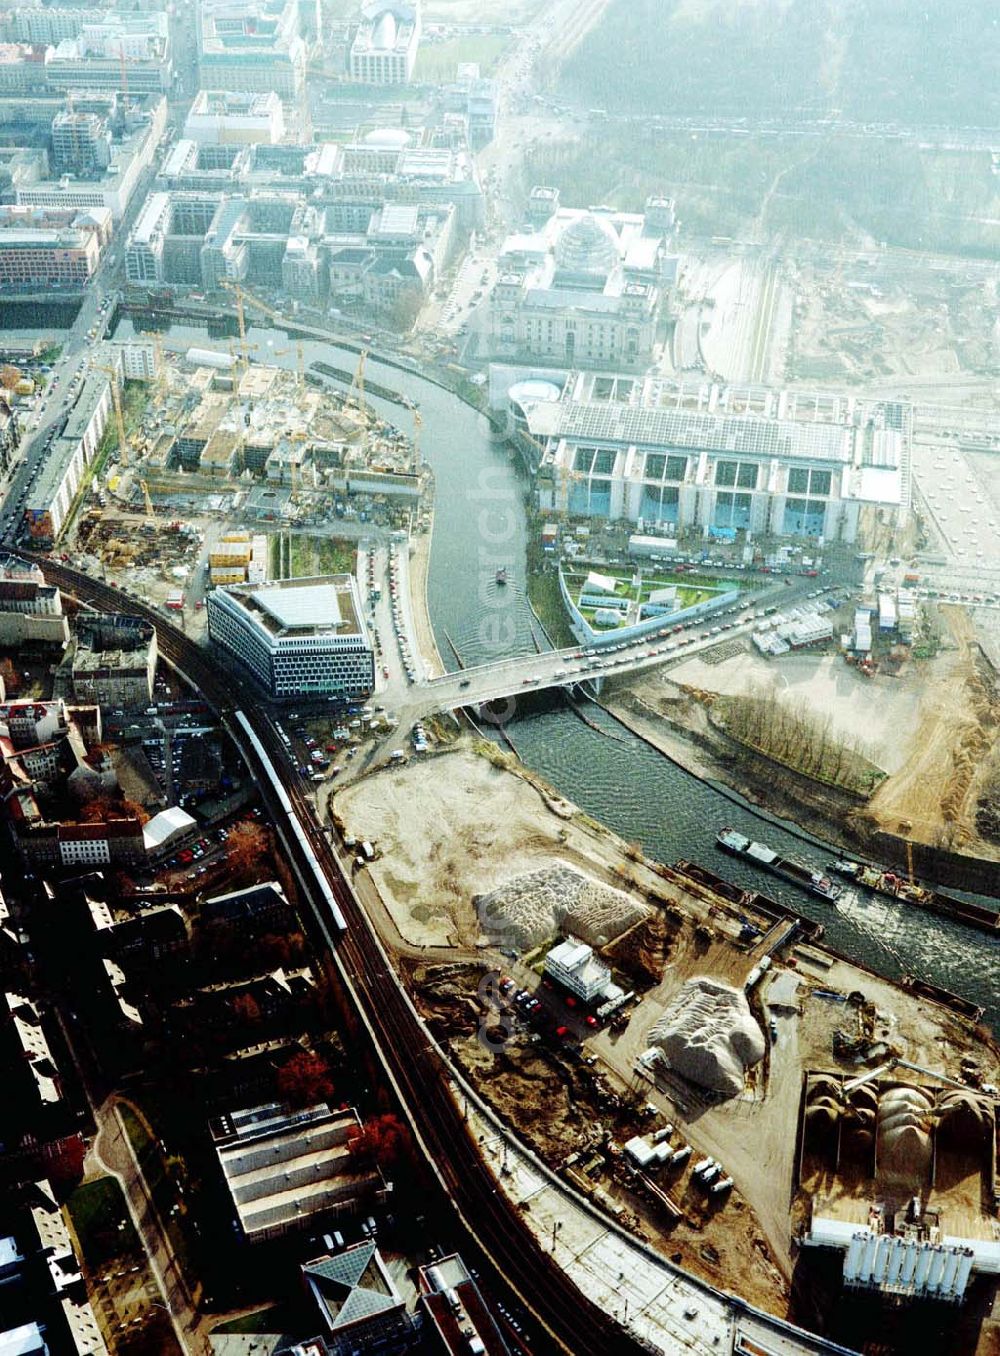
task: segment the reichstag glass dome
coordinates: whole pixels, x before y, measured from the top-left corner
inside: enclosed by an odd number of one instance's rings
[[[620,255],[620,242],[613,226],[605,219],[588,212],[567,226],[560,235],[555,247],[555,262],[557,271],[572,275],[606,279],[618,262]]]

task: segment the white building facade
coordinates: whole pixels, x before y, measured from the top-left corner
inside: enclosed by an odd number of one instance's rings
[[[356,82],[374,85],[387,85],[407,83],[412,79],[421,33],[421,20],[419,0],[370,0],[363,7],[360,23],[351,44],[349,56],[350,79]]]
[[[731,539],[737,534],[808,537],[851,543],[856,539],[862,510],[868,505],[893,513],[908,510],[912,409],[900,402],[863,402],[834,395],[801,395],[751,388],[686,387],[651,378],[616,386],[616,399],[594,398],[602,378],[582,373],[571,379],[559,402],[541,401],[521,410],[534,449],[541,449],[537,480],[539,508],[578,517],[592,517],[639,524],[639,530],[700,531],[704,535]]]
[[[214,589],[207,601],[209,636],[244,665],[271,696],[279,700],[313,696],[367,697],[374,689],[374,653],[364,620],[356,581],[351,576],[339,575]]]

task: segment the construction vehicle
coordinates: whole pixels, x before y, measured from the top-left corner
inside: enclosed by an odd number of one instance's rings
[[[142,491],[147,521],[155,524],[156,518],[147,483],[145,480],[140,480],[139,484]]]

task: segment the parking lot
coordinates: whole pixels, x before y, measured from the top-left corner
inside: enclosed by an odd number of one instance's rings
[[[943,438],[913,444],[913,465],[916,505],[923,517],[929,540],[920,560],[923,590],[950,601],[971,604],[1000,604],[1000,470],[993,467],[990,456],[961,445],[955,438]]]

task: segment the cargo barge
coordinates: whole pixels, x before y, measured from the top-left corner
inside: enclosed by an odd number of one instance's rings
[[[834,882],[830,876],[814,870],[792,858],[783,857],[768,846],[753,841],[731,828],[725,828],[716,835],[716,843],[724,851],[748,861],[829,902],[835,901],[841,893],[841,887]]]
[[[813,942],[818,942],[824,935],[823,924],[757,891],[733,884],[700,864],[679,858],[670,869],[671,877],[688,889],[694,888],[696,894],[705,891],[723,900],[733,908],[740,921],[746,921],[740,910],[748,910],[775,924],[785,919],[798,922],[800,935]]]
[[[981,905],[936,892],[886,868],[846,859],[831,862],[828,870],[870,891],[980,929],[992,932],[1000,931],[1000,913]]]
[[[416,402],[403,393],[394,390],[366,377],[364,385],[365,393],[409,409],[417,408]],[[352,388],[355,381],[355,373],[321,361],[316,361],[310,364],[310,370],[317,372],[326,377]]]

